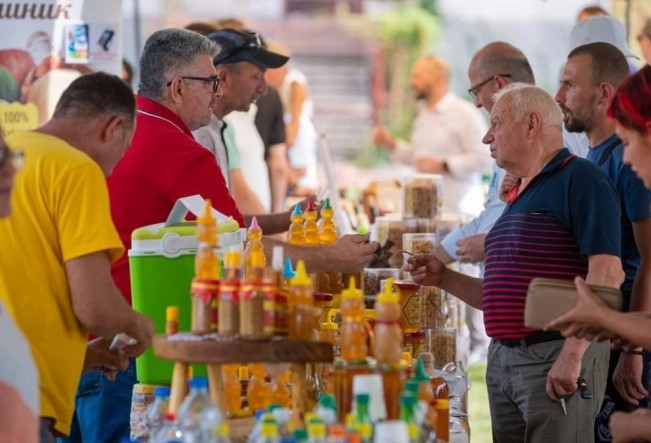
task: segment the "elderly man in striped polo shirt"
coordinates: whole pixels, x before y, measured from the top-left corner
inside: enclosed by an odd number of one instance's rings
[[[563,338],[559,333],[533,330],[524,326],[523,315],[528,284],[535,276],[570,280],[580,275],[589,283],[618,288],[623,279],[620,251],[620,226],[611,220],[619,220],[620,212],[619,200],[609,179],[597,166],[573,155],[563,147],[560,110],[550,95],[535,86],[516,83],[498,91],[491,113],[490,127],[484,139],[498,165],[520,179],[511,190],[507,207],[486,237],[485,279],[476,279],[450,270],[434,256],[414,256],[408,267],[417,283],[441,287],[484,312],[486,330],[491,339],[488,357],[487,378],[494,442],[593,442],[593,422],[604,395],[608,363],[608,345]],[[592,399],[584,398],[577,393],[579,378],[593,391]]]

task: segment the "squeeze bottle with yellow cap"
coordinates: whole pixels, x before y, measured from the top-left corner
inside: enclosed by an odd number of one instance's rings
[[[305,237],[304,244],[310,246],[315,246],[319,244],[319,236],[317,222],[317,212],[315,208],[313,200],[309,200],[307,206],[306,211],[304,215],[304,239]]]
[[[354,277],[351,277],[349,281],[349,287],[342,292],[341,310],[342,322],[340,329],[340,339],[341,355],[343,359],[350,362],[363,360],[368,356],[367,334],[365,322],[364,309],[363,292],[359,289],[357,289]]]
[[[376,315],[376,322],[374,327],[375,337],[375,341],[374,356],[379,364],[387,364],[394,367],[399,367],[401,358],[403,334],[399,324],[399,320],[401,313],[398,294],[392,293],[393,281],[393,277],[387,279],[383,293],[378,294],[377,301],[375,305]]]
[[[239,333],[239,288],[241,277],[242,256],[240,252],[231,250],[226,253],[225,260],[225,275],[220,285],[218,311],[218,331],[220,335],[229,336],[235,335]]]
[[[304,216],[299,204],[296,204],[290,218],[291,222],[288,234],[288,238],[287,240],[289,244],[298,245],[304,244],[305,236],[303,224]]]
[[[244,253],[245,269],[245,276],[249,278],[252,271],[252,267],[251,260],[254,253],[260,254],[262,258],[262,267],[266,266],[266,259],[264,253],[264,247],[261,240],[262,240],[263,232],[259,225],[255,216],[251,218],[251,223],[248,229],[247,234],[248,242]]]
[[[314,306],[312,282],[306,272],[304,261],[298,260],[295,278],[291,279],[289,288],[290,294],[289,300],[290,306],[290,320],[289,337],[294,340],[304,341],[308,341],[312,340],[312,334],[316,327],[316,322],[318,318],[318,310]]]

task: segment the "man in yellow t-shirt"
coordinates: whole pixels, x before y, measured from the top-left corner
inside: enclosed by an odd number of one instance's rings
[[[134,127],[135,104],[132,92],[118,77],[102,73],[79,77],[64,91],[51,120],[36,130],[9,136],[6,143],[13,149],[24,153],[24,167],[15,177],[11,216],[0,221],[0,297],[28,340],[39,371],[40,387],[41,442],[53,442],[55,437],[67,435],[74,409],[75,394],[83,366],[88,333],[107,338],[123,332],[136,339],[138,343],[125,349],[125,356],[137,356],[150,345],[153,329],[151,321],[131,309],[114,285],[110,272],[110,263],[121,256],[123,247],[111,219],[105,179],[130,143]]]

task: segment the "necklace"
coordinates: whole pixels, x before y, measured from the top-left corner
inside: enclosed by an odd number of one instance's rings
[[[154,114],[144,111],[138,109],[136,112],[146,115],[150,117],[165,121],[166,122],[170,124],[176,128],[181,132],[186,133],[180,127],[170,120],[155,114]]]

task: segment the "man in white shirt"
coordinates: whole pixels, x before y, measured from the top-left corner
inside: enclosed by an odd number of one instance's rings
[[[393,137],[385,126],[376,126],[373,131],[373,139],[376,144],[391,151],[394,160],[412,165],[417,172],[441,174],[444,178],[443,187],[443,212],[462,213],[472,215],[478,215],[482,208],[484,196],[481,184],[482,172],[490,170],[492,162],[489,153],[481,141],[487,127],[481,113],[469,102],[456,96],[449,88],[449,71],[447,65],[442,59],[432,56],[424,56],[415,63],[411,76],[411,87],[419,103],[418,114],[413,124],[410,143]]]

